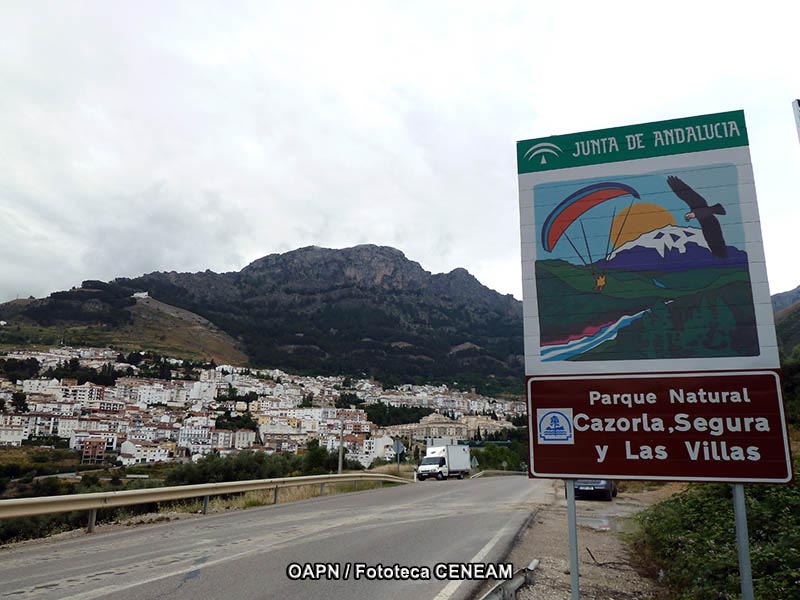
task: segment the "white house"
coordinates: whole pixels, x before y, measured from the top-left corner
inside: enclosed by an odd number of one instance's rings
[[[165,447],[155,443],[142,440],[133,441],[127,440],[120,445],[120,459],[125,466],[136,464],[159,462],[164,462],[170,460],[169,450]]]
[[[0,425],[0,446],[21,446],[23,439],[25,439],[23,427],[6,425]]]
[[[23,391],[26,395],[35,394],[57,395],[60,387],[60,383],[58,379],[53,378],[51,379],[29,379],[22,382]]]
[[[235,432],[233,445],[237,449],[245,449],[251,447],[255,443],[256,435],[254,431],[246,429],[240,429]]]

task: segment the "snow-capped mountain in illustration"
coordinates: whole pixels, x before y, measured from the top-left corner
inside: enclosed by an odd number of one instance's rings
[[[627,242],[611,252],[607,259],[594,262],[599,269],[612,269],[630,271],[651,271],[671,272],[713,267],[747,266],[748,262],[746,253],[732,246],[727,246],[728,252],[727,258],[721,259],[712,254],[700,229],[696,228],[668,225],[659,229],[643,234],[637,239]]]

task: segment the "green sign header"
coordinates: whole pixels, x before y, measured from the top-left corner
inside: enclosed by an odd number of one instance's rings
[[[749,145],[743,110],[735,111],[564,135],[517,142],[518,174],[537,172],[615,162],[744,146]]]

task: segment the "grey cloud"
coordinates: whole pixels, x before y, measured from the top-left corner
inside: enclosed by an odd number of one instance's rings
[[[0,46],[0,301],[29,293],[39,295],[90,279],[137,275],[150,270],[234,270],[261,256],[312,244],[335,247],[366,243],[393,245],[434,273],[464,266],[493,289],[520,294],[515,142],[519,139],[736,108],[740,96],[753,120],[754,152],[770,164],[760,185],[763,217],[778,234],[770,236],[770,274],[783,283],[794,279],[791,243],[776,224],[797,221],[797,209],[782,190],[797,188],[797,139],[776,133],[793,126],[787,109],[794,35],[789,20],[763,10],[753,27],[770,25],[770,45],[748,44],[704,24],[717,16],[692,3],[692,30],[701,30],[720,55],[727,52],[738,59],[705,64],[684,47],[617,38],[606,44],[595,33],[606,25],[618,32],[648,31],[648,40],[669,39],[681,22],[679,9],[655,23],[631,7],[609,16],[596,7],[577,22],[564,6],[460,4],[456,12],[448,4],[372,2],[353,5],[326,2],[221,5],[202,3],[92,3],[1,6],[4,34]],[[751,18],[731,13],[729,26],[751,26]],[[785,123],[771,120],[776,104],[787,111]],[[676,72],[689,86],[669,85],[667,73]]]

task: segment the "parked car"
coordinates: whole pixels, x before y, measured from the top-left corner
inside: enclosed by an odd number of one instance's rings
[[[617,482],[613,480],[581,479],[577,479],[575,482],[575,494],[576,498],[600,498],[607,501],[611,501],[613,497],[617,496]]]

